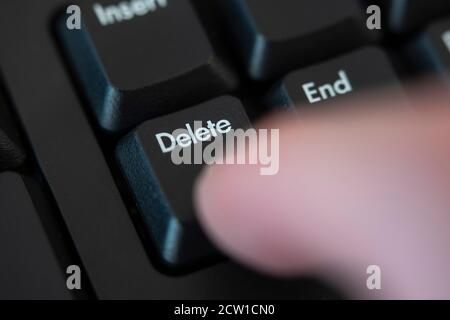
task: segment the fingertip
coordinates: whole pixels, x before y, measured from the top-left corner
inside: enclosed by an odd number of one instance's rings
[[[232,196],[231,192],[236,187],[229,184],[233,184],[223,172],[228,170],[224,167],[212,166],[208,166],[202,173],[198,179],[195,188],[195,204],[198,220],[203,229],[212,242],[226,254],[236,255],[236,244],[237,240],[234,234],[229,233],[239,233],[243,232],[236,229],[243,225],[237,223],[238,208],[234,204],[239,203],[239,199],[235,199],[231,201]]]
[[[268,202],[260,200],[268,197],[270,183],[266,184],[263,179],[251,166],[239,165],[219,165],[207,168],[199,178],[195,188],[195,200],[199,222],[209,237],[225,254],[250,267],[264,273],[281,276],[293,275],[301,270],[294,260],[298,261],[300,254],[294,255],[289,251],[292,246],[286,243],[290,237],[284,231],[285,227],[282,222],[278,223],[276,211]],[[275,204],[276,200],[269,203]]]

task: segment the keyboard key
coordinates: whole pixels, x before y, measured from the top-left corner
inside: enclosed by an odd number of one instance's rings
[[[164,262],[171,267],[191,266],[214,257],[215,250],[201,231],[195,221],[195,216],[192,201],[192,193],[193,185],[203,166],[204,161],[198,161],[194,164],[187,164],[175,165],[171,158],[171,151],[176,145],[189,153],[195,150],[202,138],[218,139],[212,137],[223,136],[225,128],[242,129],[250,126],[249,120],[240,101],[232,97],[224,96],[185,110],[158,119],[147,121],[136,130],[121,141],[117,149],[117,156],[123,172],[133,194],[147,231],[155,243]],[[210,142],[206,142],[199,147],[203,150]]]
[[[129,129],[150,118],[166,114],[201,102],[232,90],[237,86],[237,80],[233,73],[228,69],[217,55],[188,0],[136,0],[130,1],[108,0],[100,0],[95,2],[82,2],[83,24],[82,30],[67,30],[65,18],[60,21],[59,29],[63,43],[87,97],[102,128],[110,132],[119,132]]]
[[[390,30],[396,33],[405,33],[417,30],[418,29],[424,27],[434,19],[446,14],[450,14],[450,1],[446,0],[388,0],[384,0],[385,7],[388,11],[388,22]]]
[[[25,159],[25,155],[13,141],[0,129],[0,172],[5,170],[17,168],[23,163]]]
[[[431,71],[445,81],[450,82],[450,18],[436,23],[427,28],[413,44],[408,52],[411,59],[417,66],[421,67],[427,71]]]
[[[0,174],[0,250],[1,254],[0,273],[0,299],[70,299],[71,295],[66,286],[65,274],[59,263],[42,223],[22,179],[18,174],[8,172]]]
[[[235,42],[235,48],[239,51],[248,73],[251,78],[261,80],[277,77],[297,68],[357,47],[371,40],[375,34],[367,29],[366,24],[365,11],[360,4],[359,0],[277,0],[217,0],[228,19],[228,25]]]
[[[288,75],[272,90],[268,96],[268,100],[275,104],[289,107],[298,106],[305,109],[312,108],[322,104],[327,104],[349,97],[354,97],[364,93],[369,89],[376,89],[385,86],[391,91],[403,96],[403,90],[399,81],[386,55],[381,50],[374,47],[367,47],[357,51],[347,54],[326,62],[293,72]]]

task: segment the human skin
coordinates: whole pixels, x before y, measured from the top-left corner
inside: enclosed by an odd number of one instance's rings
[[[259,127],[280,129],[280,171],[274,176],[261,176],[258,165],[218,165],[209,167],[198,180],[195,199],[200,222],[212,240],[231,257],[255,270],[281,277],[308,275],[313,272],[340,287],[353,298],[412,299],[450,299],[450,178],[450,98],[442,91],[427,88],[415,91],[409,108],[397,107],[402,103],[395,99],[369,97],[345,104],[353,107],[295,117],[283,115],[274,116],[263,121]],[[382,290],[368,290],[366,269],[370,264],[381,267]]]

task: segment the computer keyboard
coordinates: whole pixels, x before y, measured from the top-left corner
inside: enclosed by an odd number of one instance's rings
[[[207,141],[222,135],[230,128],[244,129],[251,126],[243,106],[238,99],[228,96],[223,96],[199,105],[159,118],[145,122],[129,135],[119,142],[117,149],[117,158],[133,194],[143,221],[149,231],[149,235],[157,246],[163,260],[169,267],[192,266],[199,265],[203,261],[213,260],[217,252],[204,235],[195,221],[194,207],[192,201],[192,190],[196,179],[202,169],[203,159],[198,159],[198,155],[203,155],[203,151],[208,145]],[[181,163],[175,164],[172,160],[171,152],[177,148],[181,156],[181,151],[188,149],[194,151],[187,154],[188,164]],[[170,133],[180,129],[185,132],[176,137]],[[200,147],[201,152],[195,155],[194,150],[196,145]],[[207,143],[199,144],[202,140]]]
[[[83,28],[79,31],[68,30],[63,15],[59,29],[62,42],[66,48],[66,54],[73,61],[73,65],[101,127],[110,132],[123,132],[132,128],[146,119],[167,114],[234,90],[237,86],[237,78],[224,64],[217,55],[190,2],[182,0],[173,0],[169,2],[165,1],[149,1],[156,6],[144,15],[126,19],[116,1],[96,1],[94,7],[90,1],[81,4],[81,9],[84,13]]]
[[[320,0],[298,1],[280,1],[276,3],[270,0],[223,0],[217,2],[219,10],[223,11],[226,20],[224,24],[230,31],[236,54],[240,56],[250,77],[257,80],[273,79],[297,68],[369,43],[377,35],[365,28],[366,17],[359,0],[342,0],[338,1]]]
[[[0,130],[0,170],[3,171],[10,169],[13,169],[21,165],[24,159],[24,155],[12,141],[8,137],[4,132]]]
[[[47,235],[43,224],[22,178],[18,173],[5,172],[0,175],[0,231],[1,235],[0,250],[2,257],[0,277],[1,288],[0,293],[0,299],[21,299],[27,297],[38,297],[44,299],[66,299],[71,297],[71,293],[66,288],[64,275],[61,271],[60,261]]]
[[[366,47],[341,56],[290,73],[281,80],[270,93],[274,97],[267,97],[276,106],[285,105],[289,107],[299,106],[298,110],[317,108],[317,105],[329,102],[335,103],[343,98],[347,99],[367,94],[369,90],[374,90],[387,87],[395,91],[398,96],[403,95],[403,90],[400,81],[389,60],[385,53],[381,49],[374,47]]]
[[[8,170],[12,170],[17,168],[21,166],[25,159],[25,155],[20,144],[19,137],[15,134],[13,134],[15,130],[14,130],[10,115],[5,108],[6,101],[4,97],[3,92],[0,92],[0,172]]]
[[[277,279],[257,274],[228,260],[208,240],[196,221],[191,189],[204,164],[175,165],[171,162],[169,150],[194,148],[204,137],[215,138],[229,129],[252,127],[260,117],[274,110],[301,113],[304,109],[325,108],[345,98],[361,97],[365,92],[386,87],[408,100],[404,83],[425,76],[448,81],[450,69],[450,2],[441,0],[418,1],[384,0],[271,0],[97,0],[76,2],[82,9],[82,30],[68,30],[66,24],[68,3],[62,0],[24,1],[3,0],[0,4],[0,66],[1,70],[0,131],[0,298],[115,299],[328,298],[340,295],[318,279]],[[366,7],[373,3],[382,8],[382,30],[370,30],[366,24]],[[69,290],[66,286],[67,266],[80,266],[82,274],[82,290]],[[171,135],[174,129],[186,130],[183,138]]]
[[[387,19],[390,27],[390,31],[399,34],[404,34],[410,32],[416,31],[428,23],[433,19],[435,19],[450,13],[450,3],[445,0],[435,0],[430,3],[422,0],[414,0],[400,1],[382,0],[381,4],[386,6],[388,13]]]
[[[435,74],[445,81],[449,81],[450,69],[450,61],[449,57],[450,47],[450,19],[444,19],[430,25],[429,25],[414,44],[410,50],[417,58],[416,63],[424,68],[432,70],[436,73]]]

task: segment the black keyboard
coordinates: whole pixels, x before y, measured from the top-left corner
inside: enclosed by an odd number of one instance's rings
[[[3,0],[0,4],[0,207],[0,299],[101,299],[332,298],[340,295],[318,279],[276,279],[254,273],[230,261],[217,250],[204,234],[196,220],[192,197],[193,185],[205,163],[176,165],[171,162],[170,150],[195,148],[199,142],[225,134],[228,129],[247,129],[261,117],[277,109],[301,114],[307,110],[331,108],[336,101],[359,96],[368,91],[387,88],[407,101],[406,81],[432,76],[448,86],[450,77],[450,0],[384,0],[376,1],[354,0],[101,0],[76,2],[81,10],[81,29],[69,29],[66,1]],[[376,4],[381,8],[381,30],[367,28],[367,6]],[[73,272],[73,266],[79,266],[81,274],[81,289],[67,287],[67,279]],[[171,134],[177,128],[183,133],[177,136]]]

